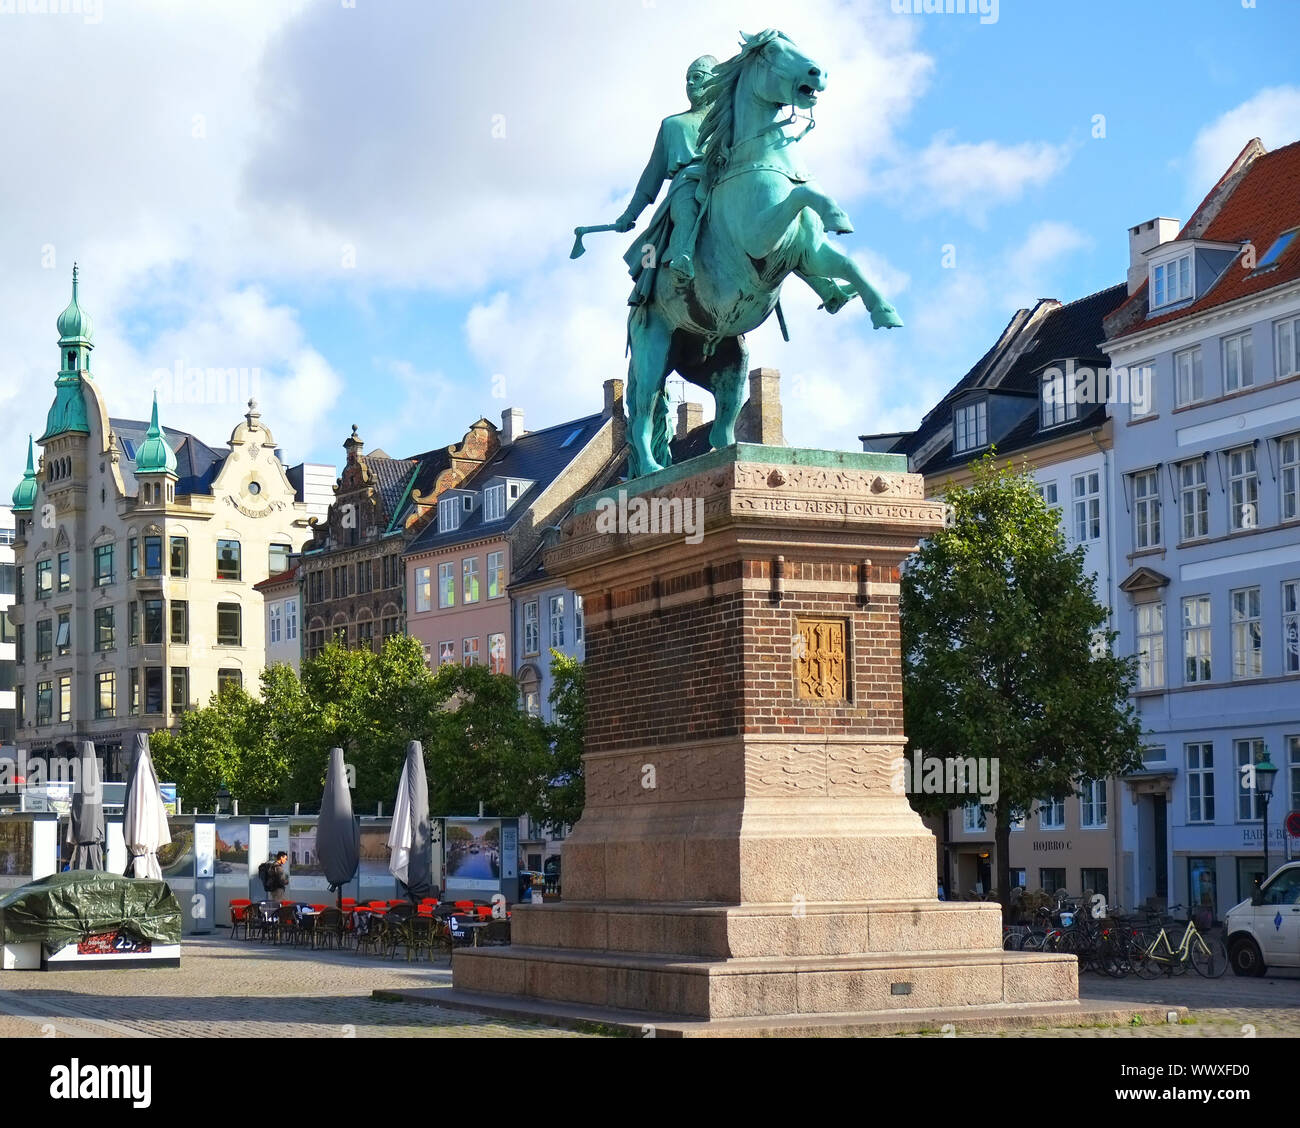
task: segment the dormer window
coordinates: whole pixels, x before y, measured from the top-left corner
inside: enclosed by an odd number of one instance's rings
[[[987,401],[982,399],[974,403],[957,408],[954,412],[954,453],[960,453],[985,446],[988,442]]]
[[[506,488],[504,484],[490,486],[484,491],[483,514],[483,522],[491,522],[503,519],[506,512]]]
[[[1190,253],[1152,267],[1150,280],[1151,290],[1151,308],[1158,308],[1173,304],[1192,297],[1192,255]]]
[[[1082,375],[1072,371],[1067,374],[1057,367],[1047,369],[1040,379],[1041,429],[1052,428],[1077,419],[1079,412],[1079,387],[1083,379]]]
[[[1272,268],[1292,243],[1300,229],[1293,229],[1281,234],[1274,242],[1256,265],[1256,273]]]
[[[439,505],[439,531],[444,533],[455,530],[459,527],[462,508],[459,497],[453,497],[440,500]]]

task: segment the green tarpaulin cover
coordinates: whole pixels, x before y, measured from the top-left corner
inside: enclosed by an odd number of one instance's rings
[[[136,879],[94,871],[71,871],[52,875],[11,891],[0,898],[0,943],[43,942],[54,951],[87,935],[123,931],[139,939],[178,945],[181,935],[181,906],[165,881]]]

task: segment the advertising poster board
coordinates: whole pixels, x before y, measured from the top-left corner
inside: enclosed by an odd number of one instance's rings
[[[472,892],[499,892],[501,881],[501,821],[497,819],[446,818],[444,833],[444,861],[446,886],[448,890],[460,890]]]
[[[24,819],[2,819],[0,823],[0,879],[9,878],[22,878],[17,884],[24,884],[32,871],[32,822]]]

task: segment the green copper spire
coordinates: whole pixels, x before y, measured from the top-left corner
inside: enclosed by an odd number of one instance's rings
[[[157,398],[155,392],[150,426],[145,439],[137,452],[136,475],[159,473],[176,474],[177,463],[175,454],[167,442],[159,425]]]
[[[40,441],[43,443],[58,435],[70,432],[89,434],[90,430],[81,385],[82,375],[89,376],[89,354],[93,348],[91,319],[80,306],[78,300],[78,270],[74,263],[73,274],[73,294],[71,302],[58,318],[57,325],[60,336],[60,371],[55,383],[56,397],[47,416],[47,425]]]
[[[57,322],[61,345],[80,343],[90,343],[93,338],[93,327],[91,318],[80,306],[78,300],[78,267],[74,262],[73,273],[72,298],[68,306],[60,315]]]
[[[12,507],[15,512],[28,512],[33,511],[38,491],[38,484],[36,472],[34,466],[34,451],[32,438],[29,434],[29,447],[27,465],[23,478],[13,492],[12,497]]]

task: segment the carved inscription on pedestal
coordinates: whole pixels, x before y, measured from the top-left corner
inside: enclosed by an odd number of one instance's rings
[[[804,699],[823,701],[845,700],[847,696],[846,675],[846,622],[841,619],[798,619],[797,626],[799,639],[795,655],[795,671],[798,696]]]

